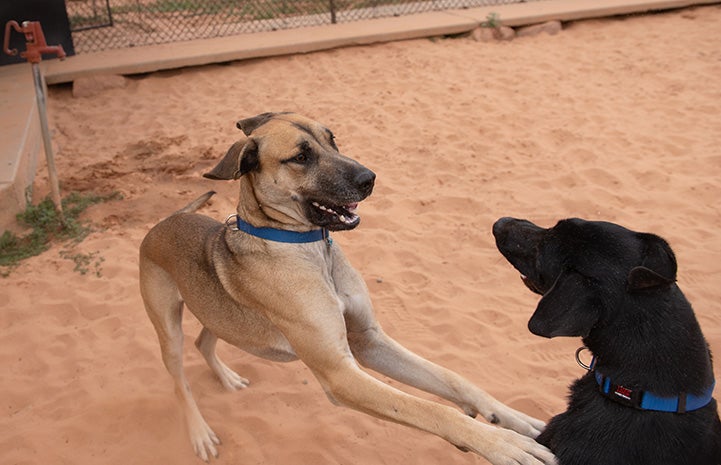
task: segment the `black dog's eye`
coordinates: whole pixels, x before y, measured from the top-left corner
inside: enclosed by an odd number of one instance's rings
[[[589,285],[593,285],[598,282],[598,279],[594,277],[584,273],[573,267],[567,265],[564,268],[564,273],[569,274],[573,273],[583,278],[584,282]]]

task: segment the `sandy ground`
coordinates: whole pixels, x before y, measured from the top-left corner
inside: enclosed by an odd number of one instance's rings
[[[410,41],[132,76],[127,86],[87,98],[73,98],[70,87],[51,87],[49,107],[63,192],[121,192],[125,198],[92,207],[86,215],[98,228],[73,253],[93,253],[104,260],[84,275],[73,271],[74,263],[60,256],[61,245],[25,262],[0,282],[0,366],[4,367],[0,389],[0,462],[10,464],[197,464],[137,286],[137,247],[152,224],[210,188],[219,192],[204,213],[219,220],[235,210],[237,186],[201,177],[240,135],[234,121],[266,111],[294,110],[323,122],[335,132],[341,150],[378,174],[375,193],[361,205],[362,224],[356,230],[333,235],[368,283],[379,319],[388,333],[419,354],[455,370],[514,407],[545,420],[564,409],[568,383],[583,374],[573,358],[579,339],[546,340],[530,335],[525,326],[537,300],[495,249],[490,227],[499,216],[522,216],[547,227],[568,216],[608,220],[667,238],[679,260],[679,283],[693,304],[712,349],[721,353],[721,166],[720,7],[712,6],[663,14],[569,24],[561,33],[498,43],[480,43],[464,38]],[[223,441],[217,464],[483,464],[483,458],[463,453],[439,438],[331,405],[307,368],[301,363],[269,363],[221,343],[218,351],[228,364],[252,381],[250,389],[232,393],[223,390],[192,345],[200,324],[186,314],[186,370],[202,412]],[[42,166],[35,191],[48,192]]]

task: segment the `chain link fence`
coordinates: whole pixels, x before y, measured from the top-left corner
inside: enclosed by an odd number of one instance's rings
[[[274,30],[296,28],[384,17],[406,15],[429,11],[497,5],[541,0],[437,0],[433,1],[387,0],[256,0],[252,1],[236,0],[65,0],[76,52],[84,53],[116,48],[122,48]]]

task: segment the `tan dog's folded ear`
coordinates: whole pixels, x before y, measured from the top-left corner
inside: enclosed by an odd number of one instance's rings
[[[256,141],[250,138],[246,141],[238,141],[232,145],[226,154],[216,166],[210,172],[203,174],[204,177],[215,180],[237,180],[244,174],[259,167],[258,148]]]
[[[252,117],[240,120],[236,124],[237,127],[242,130],[245,135],[248,136],[256,129],[277,115],[277,113],[270,112],[266,112]]]

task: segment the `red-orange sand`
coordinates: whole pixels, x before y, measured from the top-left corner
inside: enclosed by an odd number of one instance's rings
[[[62,190],[123,193],[124,199],[91,207],[86,217],[101,226],[71,253],[97,253],[85,276],[73,271],[74,262],[59,255],[62,245],[25,262],[0,281],[0,464],[198,464],[137,287],[137,249],[151,225],[211,188],[219,192],[203,213],[220,220],[234,211],[238,186],[201,178],[241,135],[234,121],[266,111],[296,111],[325,123],[337,136],[340,150],[377,172],[376,192],[359,207],[363,222],[356,230],[332,235],[366,279],[380,320],[388,333],[419,354],[459,372],[511,406],[546,420],[564,409],[568,383],[583,374],[572,356],[581,341],[571,338],[548,340],[531,335],[525,327],[537,301],[495,248],[490,227],[502,215],[525,217],[547,227],[569,216],[608,220],[666,237],[678,256],[680,285],[692,303],[716,358],[716,374],[721,376],[721,132],[721,6],[711,6],[652,15],[568,24],[561,33],[498,43],[478,43],[466,38],[416,40],[156,73],[129,78],[128,86],[87,98],[73,98],[69,87],[51,87],[49,107]],[[223,441],[217,464],[486,464],[483,458],[463,453],[437,437],[331,405],[303,363],[272,364],[220,343],[223,359],[253,384],[246,390],[226,393],[192,345],[200,325],[186,312],[186,370],[202,412]],[[47,193],[45,170],[41,165],[35,193]]]

